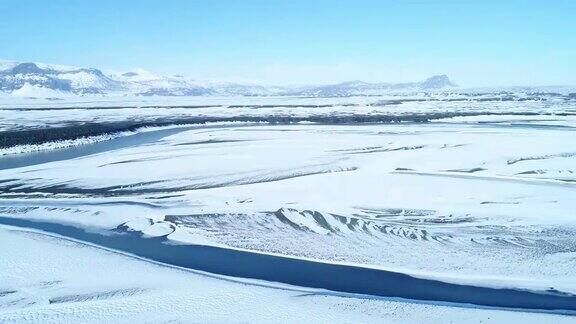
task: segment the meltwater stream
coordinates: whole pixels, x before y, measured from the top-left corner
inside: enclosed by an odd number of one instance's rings
[[[157,141],[165,137],[173,135],[190,129],[193,127],[174,127],[142,132],[134,134],[94,143],[53,150],[35,152],[4,156],[0,156],[0,170],[10,169],[35,165],[57,161],[66,160],[132,146],[140,145],[145,143]]]
[[[419,278],[396,272],[352,266],[317,262],[207,246],[166,244],[168,239],[164,237],[145,238],[138,232],[129,232],[120,227],[116,230],[106,234],[92,233],[76,227],[54,223],[4,217],[0,217],[0,224],[36,229],[95,244],[103,247],[125,252],[148,259],[171,265],[227,276],[256,279],[305,287],[325,289],[337,292],[401,298],[431,302],[442,302],[490,307],[576,314],[576,295],[554,291],[534,291],[505,288],[492,288],[450,283],[435,280]]]

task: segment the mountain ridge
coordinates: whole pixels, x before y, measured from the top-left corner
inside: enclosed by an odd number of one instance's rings
[[[7,93],[20,93],[23,88],[27,94],[35,89],[56,91],[64,94],[79,95],[95,95],[128,94],[139,96],[266,96],[274,95],[301,96],[340,96],[382,94],[400,90],[428,91],[448,88],[457,86],[445,75],[436,75],[419,82],[392,83],[355,81],[350,81],[333,84],[300,86],[282,86],[247,84],[228,82],[202,82],[180,76],[165,76],[140,69],[119,73],[106,73],[99,69],[93,68],[62,66],[31,62],[16,62],[2,61],[0,65],[0,91]]]

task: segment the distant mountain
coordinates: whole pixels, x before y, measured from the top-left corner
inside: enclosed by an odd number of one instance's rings
[[[418,86],[422,88],[423,89],[440,89],[448,87],[456,87],[457,85],[449,80],[448,76],[444,75],[435,75],[418,84]]]
[[[455,86],[446,75],[437,75],[421,82],[401,83],[370,83],[359,81],[353,81],[330,85],[292,87],[270,86],[224,82],[200,82],[185,78],[179,75],[171,76],[162,76],[142,69],[121,73],[105,73],[100,70],[92,68],[80,68],[28,62],[24,63],[0,61],[0,91],[22,96],[37,93],[41,96],[46,94],[99,95],[127,94],[131,95],[150,96],[260,96],[278,95],[333,96],[367,95],[384,94],[401,90],[419,91],[436,90]]]
[[[70,92],[76,94],[103,94],[112,91],[119,91],[124,90],[123,84],[105,75],[99,69],[83,68],[55,67],[33,63],[19,63],[0,71],[0,90],[5,91],[14,91],[26,86],[32,86],[65,92]]]
[[[347,82],[331,85],[325,85],[297,91],[295,94],[302,94],[314,96],[340,96],[363,95],[375,95],[388,93],[393,91],[404,90],[422,91],[431,90],[435,90],[457,86],[445,75],[435,75],[421,82],[399,83],[369,83],[361,81],[355,81]]]

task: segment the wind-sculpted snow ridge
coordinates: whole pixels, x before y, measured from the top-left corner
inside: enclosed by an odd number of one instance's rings
[[[445,214],[431,210],[404,209],[400,208],[370,209],[360,208],[350,215],[339,215],[309,210],[298,210],[285,207],[273,212],[217,214],[168,215],[161,221],[150,221],[146,226],[129,227],[146,232],[157,224],[170,224],[175,229],[167,237],[182,242],[233,247],[242,249],[264,251],[301,257],[350,260],[362,264],[370,261],[370,253],[356,251],[354,258],[346,254],[353,251],[343,248],[347,242],[356,242],[354,249],[362,248],[368,250],[377,246],[413,246],[414,250],[425,249],[450,250],[449,246],[465,248],[470,251],[511,249],[519,253],[538,251],[552,254],[565,252],[574,249],[575,245],[571,238],[576,232],[576,228],[562,228],[556,227],[546,228],[527,226],[498,226],[488,225],[495,220],[485,216],[466,214]],[[377,254],[383,258],[391,252],[384,251]],[[303,246],[297,242],[305,239],[309,244]]]
[[[209,179],[200,177],[194,178],[178,178],[125,184],[106,187],[89,188],[81,187],[76,187],[66,184],[59,184],[49,185],[43,184],[36,186],[33,180],[28,183],[23,183],[15,181],[9,181],[4,183],[0,183],[0,193],[22,194],[31,193],[81,195],[109,197],[110,196],[115,196],[149,194],[162,194],[186,191],[236,186],[279,181],[293,178],[330,173],[354,171],[358,168],[353,166],[345,167],[309,166],[298,169],[280,170],[271,172],[255,173],[215,176]]]

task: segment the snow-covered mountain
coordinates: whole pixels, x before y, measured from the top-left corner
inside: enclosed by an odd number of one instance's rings
[[[359,81],[355,81],[329,85],[292,87],[273,86],[224,82],[202,82],[186,78],[180,75],[170,76],[163,76],[141,69],[120,73],[113,72],[105,73],[98,69],[92,68],[80,68],[28,62],[16,62],[0,61],[0,91],[19,96],[36,96],[83,95],[89,94],[106,95],[116,94],[123,95],[156,96],[208,96],[212,95],[223,96],[236,95],[247,96],[292,95],[319,96],[339,96],[383,94],[400,90],[412,90],[421,91],[442,89],[455,86],[446,75],[438,75],[421,82],[399,83],[370,83]]]
[[[362,95],[376,95],[401,90],[412,90],[419,91],[435,90],[457,86],[445,75],[435,75],[421,82],[399,83],[369,83],[361,81],[357,81],[345,82],[337,84],[312,87],[305,89],[298,90],[295,94],[302,94],[316,96],[339,96]]]
[[[4,63],[0,72],[0,90],[5,91],[15,91],[25,88],[40,88],[77,94],[102,94],[112,91],[119,91],[124,89],[123,83],[113,79],[97,69],[89,68],[78,68],[46,65],[35,63]]]

